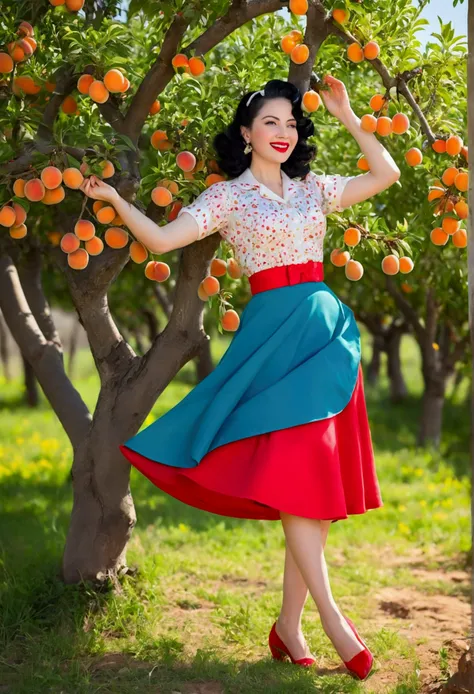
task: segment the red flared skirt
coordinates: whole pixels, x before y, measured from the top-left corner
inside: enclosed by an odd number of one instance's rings
[[[332,417],[233,441],[209,451],[195,468],[179,468],[153,461],[121,444],[120,449],[125,457],[156,486],[175,498],[193,507],[224,516],[249,519],[280,520],[280,511],[293,515],[336,521],[383,506],[376,473],[372,443],[365,401],[362,368],[360,364],[355,388],[349,403],[340,413]]]

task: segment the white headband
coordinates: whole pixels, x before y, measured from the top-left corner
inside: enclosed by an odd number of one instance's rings
[[[258,94],[259,94],[262,96],[264,96],[264,89],[262,89],[262,90],[254,92],[249,98],[246,103],[247,108],[248,107],[253,98]]]

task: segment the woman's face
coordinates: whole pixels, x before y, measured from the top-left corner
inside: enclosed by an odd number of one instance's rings
[[[246,135],[245,139],[251,142],[253,151],[262,158],[275,162],[281,163],[287,160],[296,146],[298,139],[298,134],[296,126],[296,120],[292,114],[290,100],[280,97],[266,101],[255,117],[250,129],[242,127],[241,132]],[[271,143],[285,143],[289,147],[277,149]]]

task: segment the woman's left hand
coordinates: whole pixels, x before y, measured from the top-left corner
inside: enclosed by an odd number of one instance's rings
[[[329,87],[329,90],[321,89],[319,93],[325,106],[330,113],[337,118],[341,119],[351,111],[351,107],[348,95],[344,83],[331,75],[328,74],[323,77],[323,83]]]

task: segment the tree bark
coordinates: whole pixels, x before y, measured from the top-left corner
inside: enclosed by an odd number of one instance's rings
[[[375,385],[379,379],[381,366],[381,357],[385,346],[383,336],[378,334],[372,334],[372,354],[370,362],[367,369],[367,382],[372,385]]]
[[[7,327],[2,314],[0,310],[0,358],[2,365],[4,377],[6,381],[9,381],[11,378],[9,354],[8,347],[8,342]]]
[[[436,378],[430,378],[426,384],[422,401],[422,411],[417,443],[419,445],[424,445],[428,441],[438,446],[441,440],[443,413],[445,398],[445,379],[441,377]]]
[[[21,355],[22,359],[24,379],[25,395],[25,400],[27,405],[32,408],[38,407],[39,401],[39,395],[37,385],[37,380],[33,368],[22,353]]]
[[[407,395],[407,388],[405,380],[403,376],[401,360],[400,354],[401,340],[405,330],[392,325],[392,329],[387,333],[386,340],[387,364],[387,369],[390,385],[391,401],[395,403],[399,402],[405,399]]]
[[[195,360],[197,382],[199,383],[211,373],[215,368],[213,363],[210,340],[203,343]]]

